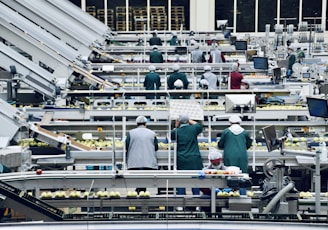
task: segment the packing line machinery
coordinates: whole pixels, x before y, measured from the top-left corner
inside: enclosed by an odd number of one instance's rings
[[[309,207],[315,200],[311,198],[300,199],[297,193],[293,192],[290,187],[277,197],[274,205],[263,199],[261,192],[244,195],[231,195],[219,196],[215,188],[229,188],[235,190],[245,187],[250,188],[250,179],[247,174],[208,174],[202,175],[197,171],[148,171],[112,171],[43,171],[39,173],[32,172],[24,173],[10,173],[1,175],[1,206],[20,210],[30,220],[39,220],[43,218],[60,221],[102,219],[115,219],[130,213],[132,218],[138,218],[138,214],[150,219],[152,215],[170,215],[180,213],[180,218],[189,218],[184,215],[200,215],[203,219],[210,218],[213,214],[220,219],[220,215],[225,216],[236,216],[247,213],[265,219],[277,216],[283,219],[292,217],[302,221],[304,217],[313,222],[319,221],[324,222],[328,219],[322,213],[312,218]],[[211,188],[211,195],[194,196],[190,195],[174,195],[168,188],[185,187],[189,189],[193,187]],[[130,195],[129,191],[143,185],[151,190],[160,187],[166,188],[166,194],[162,195],[148,193],[148,196],[138,195]],[[78,212],[71,213],[67,208],[77,208]],[[321,201],[323,205],[327,200],[322,193]],[[52,195],[47,196],[41,195],[49,191],[53,191]],[[184,207],[184,212],[178,211],[177,207]],[[202,207],[203,211],[195,210],[194,207]],[[64,195],[55,195],[60,191],[64,191]],[[99,191],[107,191],[106,195]],[[75,196],[71,195],[75,190]],[[35,211],[30,212],[31,208]]]

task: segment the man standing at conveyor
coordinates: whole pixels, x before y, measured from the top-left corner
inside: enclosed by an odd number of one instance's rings
[[[163,55],[161,51],[159,51],[157,45],[155,45],[154,44],[153,49],[149,54],[149,62],[152,63],[163,63],[164,61]]]
[[[158,73],[156,73],[156,68],[154,65],[150,65],[149,68],[149,73],[146,74],[145,79],[143,84],[146,90],[159,90],[161,85],[160,77]],[[146,99],[153,99],[156,97],[152,95],[148,95],[147,94]],[[155,98],[159,99],[159,96],[158,96]]]
[[[158,165],[156,153],[158,149],[158,140],[154,131],[151,130],[146,127],[147,119],[143,116],[138,116],[136,119],[137,127],[129,131],[126,138],[125,142],[126,146],[126,152],[127,170],[158,170]],[[138,193],[141,191],[146,191],[146,188],[135,188]]]
[[[235,166],[239,167],[242,171],[242,173],[248,173],[248,155],[247,151],[252,145],[252,140],[250,137],[248,132],[240,125],[242,121],[238,115],[232,115],[229,119],[230,127],[226,128],[221,135],[220,139],[218,143],[218,148],[224,150],[223,158],[223,162],[225,166]]]
[[[176,140],[177,148],[177,170],[203,170],[203,165],[201,156],[198,144],[198,138],[197,140],[198,135],[202,132],[203,128],[202,124],[191,119],[190,120],[188,114],[181,114],[176,121],[176,128],[171,131],[171,140]],[[177,188],[177,195],[185,195],[186,193],[185,188]],[[200,195],[200,188],[192,188],[193,195]]]

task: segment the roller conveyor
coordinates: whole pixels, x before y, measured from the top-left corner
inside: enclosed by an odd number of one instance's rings
[[[89,147],[84,145],[77,142],[71,137],[62,133],[57,134],[49,131],[41,127],[40,125],[36,124],[30,124],[30,129],[32,133],[31,135],[35,138],[41,141],[43,141],[50,144],[53,146],[61,147],[59,146],[64,145],[66,149],[68,144],[72,150],[79,150],[90,151],[92,148]]]
[[[68,1],[57,1],[54,2],[50,1],[37,0],[32,2],[30,1],[14,1],[2,0],[2,2],[11,7],[21,14],[28,18],[39,26],[44,28],[52,34],[53,34],[63,41],[76,49],[84,56],[89,56],[90,52],[90,46],[95,45],[100,45],[105,41],[108,28],[102,22],[95,23],[95,20],[91,20],[89,15]],[[79,17],[77,18],[76,10],[79,12]],[[86,25],[92,21],[88,28]],[[86,20],[89,22],[82,22]]]
[[[52,99],[56,97],[55,91],[55,87],[59,86],[65,89],[68,79],[74,80],[75,76],[73,73],[75,71],[83,77],[84,81],[96,87],[103,88],[113,88],[113,85],[104,79],[89,73],[86,60],[84,60],[84,56],[88,57],[95,49],[88,46],[86,51],[75,49],[64,41],[59,39],[48,31],[28,20],[2,3],[0,3],[0,8],[2,12],[0,31],[2,31],[3,37],[12,44],[11,49],[7,48],[4,44],[2,49],[6,56],[7,61],[0,66],[11,72],[10,66],[15,66],[19,77],[16,81],[23,81],[33,89]],[[36,76],[22,76],[21,69],[17,60],[22,60],[19,62],[24,62],[24,66],[29,69],[33,68],[33,72],[41,72]],[[30,59],[23,60],[23,56],[18,53],[23,51],[23,54],[28,55]],[[49,89],[48,85],[52,85],[53,89]],[[9,4],[16,1],[8,1]]]
[[[55,221],[62,220],[64,212],[34,197],[29,195],[25,192],[10,185],[0,180],[0,193],[5,197],[2,197],[3,201],[3,205],[6,207],[10,207],[14,209],[18,210],[23,214],[35,220]]]
[[[82,54],[66,44],[45,30],[39,27],[27,19],[21,16],[14,11],[7,7],[2,3],[0,3],[0,8],[3,13],[1,17],[1,25],[2,37],[28,55],[32,57],[33,62],[39,65],[40,62],[45,64],[53,69],[53,73],[59,78],[71,74],[67,70],[68,63],[73,62],[78,62],[77,57]]]
[[[52,81],[55,77],[45,70],[41,68],[31,61],[18,53],[7,46],[1,43],[0,46],[0,53],[2,62],[1,66],[4,66],[10,72],[10,66],[15,66],[17,72],[16,79],[22,81],[28,85],[33,89],[41,94],[46,96],[46,97],[54,99],[56,96],[56,87],[54,82]]]

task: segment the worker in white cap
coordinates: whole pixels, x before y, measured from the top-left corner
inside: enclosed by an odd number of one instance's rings
[[[218,44],[216,44],[212,50],[210,52],[210,57],[208,61],[210,63],[225,63],[226,61],[225,57],[223,53],[220,49]]]
[[[146,90],[159,90],[161,86],[161,84],[160,75],[156,72],[156,68],[154,65],[150,65],[149,68],[149,74],[148,72],[145,76],[145,79],[143,85],[144,86]],[[156,97],[153,95],[146,95],[146,99],[153,99]],[[157,100],[158,99],[161,97],[157,96]]]
[[[231,72],[229,76],[230,88],[231,89],[241,89],[241,86],[244,78],[242,74],[239,72],[239,68],[240,64],[236,62],[234,62],[231,67]]]
[[[186,74],[182,72],[180,72],[180,68],[179,64],[175,63],[172,67],[173,71],[174,72],[170,74],[167,80],[167,86],[169,90],[176,89],[175,83],[177,80],[181,80],[183,84],[183,89],[188,89],[189,82],[188,81]],[[176,99],[181,98],[178,96],[173,96],[170,98]],[[188,97],[182,97],[185,98],[190,98]]]
[[[217,90],[218,88],[219,83],[218,78],[211,70],[212,69],[211,66],[207,65],[204,66],[204,71],[203,75],[202,75],[200,80],[204,79],[207,80],[208,84],[208,89],[211,90]]]
[[[224,154],[223,162],[225,166],[236,166],[241,169],[243,173],[248,173],[248,155],[247,151],[252,145],[252,140],[249,135],[248,131],[241,127],[241,120],[240,116],[236,115],[232,115],[229,119],[230,127],[226,128],[221,135],[220,139],[218,143],[218,148],[223,150],[223,156]]]
[[[149,62],[152,63],[163,63],[164,61],[163,54],[162,52],[158,50],[158,46],[156,45],[154,45],[151,52],[149,54]]]
[[[201,123],[191,119],[188,114],[180,114],[176,122],[176,128],[172,130],[170,135],[172,140],[176,140],[177,150],[176,154],[177,158],[177,166],[176,164],[178,170],[203,170],[203,165],[201,156],[198,144],[198,140],[197,138],[200,133],[202,133],[203,127]],[[185,195],[186,193],[185,188],[177,188],[177,193],[180,195]],[[200,195],[200,188],[192,188],[192,193],[195,195]]]
[[[194,48],[195,49],[190,52],[191,56],[191,62],[194,63],[202,63],[206,62],[205,54],[204,53],[202,49],[201,51],[199,44],[196,44],[194,47]]]
[[[223,156],[221,152],[221,151],[216,148],[212,147],[210,147],[209,150],[209,156],[208,154],[209,163],[206,169],[217,169],[224,170],[226,168],[223,163]]]
[[[126,164],[128,170],[157,170],[158,168],[157,157],[156,152],[158,149],[158,140],[154,131],[151,130],[146,127],[147,118],[143,116],[138,116],[136,119],[137,127],[129,131],[126,138],[125,142],[126,148]],[[138,188],[135,190],[139,193],[141,191],[146,191],[146,188]]]

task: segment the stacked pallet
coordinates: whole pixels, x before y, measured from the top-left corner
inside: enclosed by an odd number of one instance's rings
[[[182,24],[183,28],[181,29],[185,30],[186,29],[185,24],[185,18],[184,7],[182,6],[176,6],[171,8],[171,30],[180,30]]]
[[[142,30],[146,29],[147,23],[147,8],[145,7],[134,7],[133,12],[134,26],[134,30],[137,31],[144,31]]]
[[[156,7],[151,7],[150,10],[150,19],[151,29],[154,30],[166,30],[167,28],[167,15],[164,6],[160,6]]]
[[[108,9],[107,12],[107,26],[111,28],[115,27],[114,26],[114,10],[112,9]],[[105,10],[103,9],[97,9],[97,19],[105,23]]]
[[[96,17],[96,6],[87,6],[86,8],[86,12],[93,16],[94,17]]]
[[[116,26],[116,31],[127,31],[127,30],[131,31],[132,29],[132,9],[129,8],[128,12],[129,22],[128,27],[127,29],[126,22],[126,7],[116,7]]]

